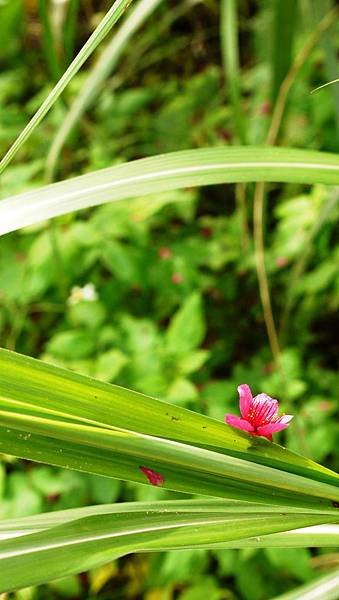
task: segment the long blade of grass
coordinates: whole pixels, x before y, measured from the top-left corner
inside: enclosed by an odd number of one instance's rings
[[[339,201],[339,191],[336,187],[333,194],[330,194],[325,204],[319,214],[317,220],[308,233],[306,237],[302,252],[297,260],[291,269],[285,300],[281,315],[280,321],[279,334],[282,339],[286,338],[288,327],[289,319],[296,300],[295,290],[297,283],[302,277],[307,267],[309,260],[312,255],[314,240],[322,229],[324,225],[329,219],[331,215],[337,208]]]
[[[265,252],[263,228],[264,218],[264,186],[263,182],[258,182],[255,187],[253,210],[254,236],[255,248],[255,258],[260,294],[264,317],[266,327],[271,349],[276,365],[279,368],[283,385],[286,378],[282,368],[280,343],[273,313],[269,287],[265,264]],[[338,14],[337,7],[333,7],[322,19],[308,37],[305,43],[296,56],[289,70],[280,87],[273,113],[271,123],[267,137],[267,144],[273,146],[276,142],[282,121],[289,92],[300,70],[314,48],[318,44],[321,37],[326,31],[336,20]],[[302,439],[301,435],[298,439]]]
[[[72,130],[81,117],[84,112],[92,102],[101,87],[102,84],[114,68],[122,53],[132,36],[162,0],[140,0],[135,6],[134,10],[130,13],[117,33],[103,51],[98,60],[87,77],[76,98],[67,113],[64,120],[53,141],[46,160],[46,177],[48,181],[52,180],[59,155],[66,140]]]
[[[38,0],[38,6],[42,27],[42,41],[45,59],[49,68],[52,79],[56,81],[61,77],[61,70],[59,58],[56,49],[55,42],[50,23],[49,12],[50,7],[45,0]]]
[[[18,137],[0,162],[0,175],[14,157],[21,147],[27,140],[59,97],[73,77],[109,32],[113,26],[122,15],[132,0],[116,0],[110,9],[65,72],[33,117]]]
[[[69,4],[67,13],[67,17],[64,26],[63,34],[65,59],[66,65],[70,63],[74,54],[75,40],[77,18],[79,7],[80,0],[69,0]]]
[[[170,500],[146,502],[129,502],[89,506],[49,512],[31,516],[0,521],[0,540],[16,536],[29,534],[41,531],[89,516],[120,513],[134,513],[151,511],[155,513],[164,511],[174,513],[178,512],[183,513],[216,514],[231,515],[267,514],[281,514],[281,506],[250,503],[242,500],[212,499],[200,498],[198,499]],[[284,507],[284,513],[289,514],[317,515],[316,510],[296,507]],[[324,533],[320,526],[316,526],[318,533]]]
[[[339,491],[336,487],[275,469],[194,446],[118,428],[112,429],[85,426],[61,420],[14,413],[12,411],[0,410],[1,420],[7,432],[4,436],[8,453],[12,453],[12,442],[16,436],[24,440],[20,455],[29,459],[36,459],[36,453],[40,450],[40,461],[56,463],[61,466],[74,467],[72,462],[72,450],[77,451],[82,457],[83,465],[80,469],[89,472],[101,473],[101,460],[108,476],[131,481],[145,483],[146,478],[142,471],[145,467],[163,476],[163,488],[184,492],[229,498],[243,498],[249,501],[268,501],[274,504],[323,508],[328,509],[339,500]],[[49,458],[56,452],[63,455],[60,459]],[[49,449],[49,456],[44,452]]]
[[[339,157],[333,154],[285,148],[237,147],[217,147],[176,152],[143,159],[101,170],[72,179],[47,186],[3,200],[0,204],[0,235],[66,213],[115,200],[193,186],[250,181],[277,181],[281,182],[339,184]]]
[[[96,507],[96,514],[81,515],[82,509],[78,510],[71,520],[67,518],[67,511],[63,511],[63,515],[51,516],[55,523],[32,533],[27,530],[23,533],[18,520],[16,531],[12,529],[12,537],[0,541],[0,588],[2,592],[45,582],[55,578],[86,570],[107,562],[119,556],[133,552],[196,548],[236,541],[253,536],[266,535],[325,522],[331,518],[311,513],[271,512],[267,509],[256,512],[232,512],[232,507],[222,507],[221,503],[209,507],[208,504],[195,510],[196,502],[192,501],[181,510],[180,503],[158,503],[155,509],[151,504],[133,510],[119,505],[111,507]],[[39,560],[39,569],[34,568]]]
[[[293,590],[282,595],[277,596],[273,600],[338,600],[339,580],[339,570],[335,570],[304,585],[300,586]]]
[[[229,87],[230,97],[232,105],[236,130],[239,140],[242,144],[246,144],[246,134],[245,119],[241,109],[241,97],[238,40],[238,5],[237,0],[221,0],[220,11],[220,29],[222,53],[226,82]]]
[[[336,83],[339,83],[339,78],[337,79],[335,79],[317,87],[311,91],[311,95],[312,94],[328,86],[330,86]]]
[[[140,467],[147,467],[164,477],[163,487],[184,492],[284,505],[310,507],[337,513],[335,503],[339,501],[339,476],[315,463],[259,438],[254,438],[214,420],[119,387],[106,384],[3,350],[0,353],[0,451],[24,458],[142,483],[148,482]]]
[[[322,39],[322,45],[325,57],[325,75],[329,82],[329,83],[318,87],[315,91],[323,88],[335,82],[339,72],[339,62],[337,56],[337,47],[335,43],[337,31],[332,29],[326,31]],[[315,0],[312,0],[312,7],[316,23],[323,18],[325,14],[329,12],[333,3],[329,0],[324,0],[320,3]],[[329,91],[332,97],[334,114],[336,126],[337,139],[339,136],[339,87],[335,85],[332,85]],[[337,22],[333,25],[337,26]]]
[[[286,76],[291,64],[294,37],[298,11],[298,3],[293,0],[274,0],[273,35],[272,62],[272,103],[276,101],[279,91],[281,85]]]
[[[321,547],[325,548],[336,547],[339,545],[339,524],[332,523],[299,528],[283,532],[246,538],[240,540],[206,545],[204,547],[210,549],[228,549],[251,548],[300,548]],[[9,537],[12,532],[8,532]]]
[[[140,513],[157,514],[162,512],[199,515],[215,515],[247,517],[251,515],[281,515],[281,507],[269,505],[250,503],[239,500],[221,500],[198,498],[200,499],[150,502],[129,502],[77,508],[51,512],[25,517],[0,521],[0,537],[1,541],[48,530],[86,517],[98,515],[112,515],[124,513],[133,514]],[[211,540],[206,544],[200,542],[199,547],[212,549],[285,547],[334,547],[339,545],[339,524],[326,523],[326,524],[303,527],[282,532],[219,542]],[[284,514],[308,516],[312,515],[317,517],[316,510],[292,507],[284,507]]]

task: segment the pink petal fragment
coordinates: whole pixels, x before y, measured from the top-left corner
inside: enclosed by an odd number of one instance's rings
[[[164,477],[160,474],[154,471],[153,470],[143,466],[139,466],[140,470],[144,473],[148,480],[151,485],[157,486],[161,486],[164,482],[165,481]]]
[[[282,423],[288,423],[294,418],[293,415],[282,415],[277,421],[277,422]]]
[[[276,421],[262,426],[257,427],[257,431],[258,435],[266,436],[276,432],[280,431],[288,427],[289,422],[294,417],[289,415],[285,415]]]
[[[255,430],[254,429],[253,425],[246,420],[239,417],[235,415],[230,414],[226,414],[225,417],[225,422],[230,425],[239,429],[249,432],[253,432]]]
[[[253,398],[250,387],[246,384],[240,384],[237,389],[239,394],[240,400],[239,398],[240,412],[241,414],[244,419],[247,419],[249,411],[250,408],[253,401]]]

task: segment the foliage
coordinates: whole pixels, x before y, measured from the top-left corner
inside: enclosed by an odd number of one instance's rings
[[[311,185],[270,183],[265,227],[266,263],[282,347],[283,382],[273,362],[267,340],[257,286],[251,227],[252,184],[248,185],[243,205],[239,185],[164,190],[151,197],[143,195],[58,217],[53,223],[42,222],[1,238],[0,269],[0,326],[2,347],[42,359],[54,365],[166,400],[178,409],[187,408],[222,421],[225,413],[237,410],[236,387],[240,382],[279,398],[283,410],[297,415],[296,423],[276,438],[290,449],[338,470],[335,390],[338,386],[335,320],[339,304],[338,249],[335,244],[338,218],[338,191],[319,182]],[[292,56],[315,26],[310,5],[299,2],[295,25],[289,32],[289,52],[284,55],[273,24],[278,15],[268,2],[235,3],[239,14],[241,72],[232,62],[233,94],[230,98],[220,59],[219,2],[171,3],[163,0],[135,36],[67,142],[58,162],[58,178],[63,180],[141,157],[205,146],[230,147],[239,140],[239,124],[248,144],[264,145],[271,114],[271,102],[290,51]],[[86,576],[71,575],[46,585],[13,593],[15,600],[49,598],[179,598],[183,600],[238,598],[257,600],[277,596],[322,575],[316,565],[327,564],[325,550],[309,550],[309,540],[304,547],[263,547],[195,549],[117,558],[103,567],[90,564]],[[122,501],[176,500],[178,492],[20,460],[4,453],[0,467],[0,516],[25,527],[20,518],[47,511],[54,511]],[[0,149],[3,156],[51,89],[55,77],[42,40],[41,14],[37,3],[13,1],[1,3],[0,94]],[[333,152],[339,150],[335,129],[335,107],[329,87],[311,96],[310,91],[326,80],[326,50],[319,44],[310,55],[290,94],[278,145]],[[0,178],[2,198],[29,191],[45,184],[45,158],[73,99],[77,98],[90,64],[71,81],[63,101],[56,104]],[[54,28],[54,51],[62,73],[81,46],[99,21],[99,15],[70,0],[65,30]],[[240,85],[241,111],[233,109]],[[334,45],[337,23],[327,36]],[[94,287],[89,297],[82,291],[90,282]],[[110,2],[96,3],[103,14]],[[42,542],[50,536],[41,532]]]

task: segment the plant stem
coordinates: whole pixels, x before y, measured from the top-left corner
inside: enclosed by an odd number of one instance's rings
[[[263,227],[264,215],[264,204],[265,188],[264,183],[257,183],[255,187],[253,211],[254,233],[255,258],[259,289],[265,323],[271,350],[277,368],[282,369],[281,362],[281,352],[277,330],[274,319],[265,262],[265,251]],[[300,51],[297,55],[291,67],[280,88],[272,117],[271,124],[266,141],[267,145],[274,145],[277,139],[286,106],[288,94],[299,72],[309,55],[316,45],[322,35],[334,21],[338,14],[338,10],[335,6],[320,22],[317,28],[313,31]]]

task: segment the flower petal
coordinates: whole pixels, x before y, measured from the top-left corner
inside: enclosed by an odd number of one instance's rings
[[[226,414],[225,417],[225,422],[230,425],[239,429],[249,432],[253,432],[255,430],[254,429],[253,425],[246,420],[239,417],[235,415],[230,414]]]
[[[268,436],[266,435],[271,435],[272,433],[280,431],[288,427],[290,421],[292,420],[293,416],[289,415],[285,415],[281,417],[276,421],[262,426],[257,427],[257,431],[259,435]]]
[[[276,419],[278,413],[278,409],[279,405],[277,400],[272,398],[265,393],[261,393],[256,396],[253,400],[252,408],[253,412],[253,416],[251,420],[256,427],[262,426],[271,421]]]
[[[278,422],[281,423],[288,423],[294,418],[293,415],[285,415],[285,414],[280,417],[279,416]]]
[[[164,478],[161,474],[156,472],[149,468],[142,466],[138,467],[144,474],[147,478],[150,484],[156,486],[160,486],[164,483],[165,479]]]
[[[253,400],[253,398],[250,387],[246,384],[240,384],[237,389],[239,394],[239,398],[240,412],[243,418],[247,419],[250,407],[251,407]]]

